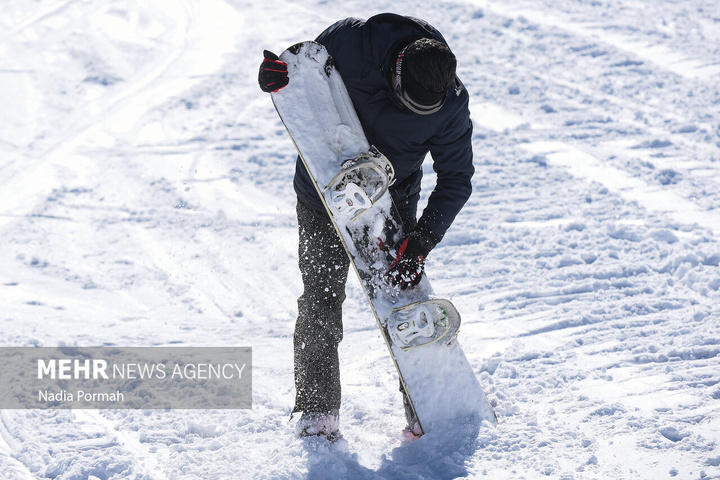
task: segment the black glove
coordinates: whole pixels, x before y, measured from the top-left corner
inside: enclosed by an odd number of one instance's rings
[[[439,241],[438,237],[430,230],[422,226],[418,226],[396,246],[397,254],[387,273],[392,285],[398,286],[403,290],[417,286],[421,280],[424,273],[424,264],[429,253]]]
[[[264,50],[264,59],[260,66],[258,80],[260,87],[263,91],[268,93],[277,91],[289,84],[287,64],[279,60],[277,55],[267,50]]]

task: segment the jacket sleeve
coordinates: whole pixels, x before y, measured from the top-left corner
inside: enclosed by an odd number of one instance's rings
[[[438,238],[442,239],[448,229],[471,195],[472,189],[472,184],[471,180],[474,173],[472,143],[472,123],[469,117],[469,112],[466,101],[464,107],[457,110],[456,114],[450,119],[441,133],[432,139],[430,152],[433,158],[433,168],[437,175],[436,185],[430,196],[426,207],[418,223],[432,230]]]

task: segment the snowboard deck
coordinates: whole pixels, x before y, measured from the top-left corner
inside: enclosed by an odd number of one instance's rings
[[[288,64],[289,85],[272,94],[274,105],[317,189],[343,243],[361,283],[398,373],[402,385],[410,401],[423,433],[450,428],[458,423],[487,421],[496,425],[496,416],[473,370],[456,338],[457,330],[448,338],[412,348],[393,342],[388,331],[388,320],[395,311],[416,304],[435,300],[433,289],[426,274],[415,288],[403,290],[390,286],[385,275],[390,265],[387,246],[395,245],[402,237],[402,224],[389,192],[385,190],[368,209],[355,216],[341,215],[333,208],[331,185],[341,171],[344,162],[371,150],[342,79],[326,49],[316,42],[302,42],[289,48],[280,55],[280,60]]]

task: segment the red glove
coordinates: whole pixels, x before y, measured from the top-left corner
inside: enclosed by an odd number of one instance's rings
[[[428,229],[419,226],[398,244],[396,256],[387,273],[393,286],[398,286],[403,290],[417,286],[420,282],[424,273],[424,267],[427,256],[432,249],[439,241],[436,235]]]
[[[258,82],[262,90],[268,93],[275,92],[288,85],[289,81],[287,64],[279,60],[277,55],[267,50],[264,50],[264,59],[260,66],[258,78]]]

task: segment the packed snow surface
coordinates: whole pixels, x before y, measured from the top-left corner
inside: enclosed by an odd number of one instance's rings
[[[367,0],[338,1],[148,0],[4,0],[0,22],[0,346],[250,346],[253,350],[253,406],[252,410],[7,410],[0,412],[0,479],[133,479],[603,479],[720,478],[720,82],[720,6],[716,0],[477,0],[426,2]],[[395,371],[356,279],[349,281],[341,357],[343,379],[342,440],[337,445],[294,439],[289,414],[293,406],[292,331],[301,284],[297,268],[295,202],[292,185],[296,153],[268,98],[256,85],[263,48],[279,52],[298,41],[311,39],[338,18],[370,16],[387,10],[425,18],[441,30],[459,59],[459,74],[471,94],[476,172],[473,196],[441,244],[431,254],[427,268],[437,294],[452,300],[463,315],[460,342],[500,418],[499,426],[432,434],[404,446],[398,438],[404,424]],[[425,195],[433,188],[433,173],[427,160]]]

